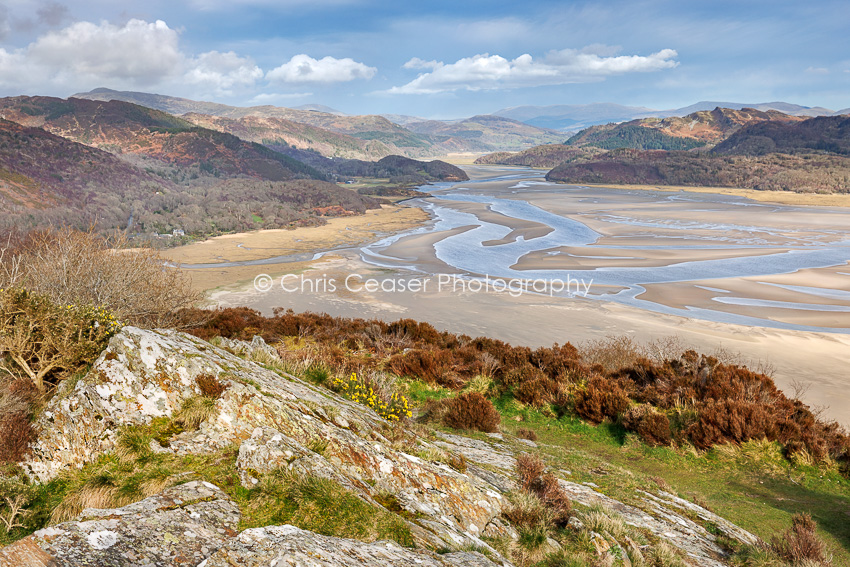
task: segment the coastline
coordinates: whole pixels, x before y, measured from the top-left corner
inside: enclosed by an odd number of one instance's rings
[[[487,225],[490,232],[463,245],[466,256],[487,256],[488,251],[532,242],[540,251],[524,252],[519,262],[508,267],[533,274],[537,270],[568,270],[578,275],[583,270],[663,269],[689,262],[752,262],[789,249],[823,245],[825,236],[838,238],[831,225],[841,226],[843,210],[783,209],[783,214],[757,215],[762,203],[743,207],[736,201],[707,195],[691,199],[660,199],[647,192],[626,194],[606,186],[600,190],[544,183],[539,179],[510,176],[490,181],[483,166],[469,173],[473,180],[439,192],[423,206],[391,206],[363,216],[331,219],[326,226],[228,235],[169,251],[173,260],[196,265],[190,271],[197,288],[208,292],[210,306],[248,306],[269,315],[276,306],[340,316],[393,320],[411,318],[430,322],[441,330],[500,339],[518,345],[534,347],[566,342],[581,343],[622,334],[643,343],[675,336],[687,347],[706,353],[738,351],[749,366],[774,366],[777,386],[792,395],[797,381],[812,384],[804,400],[815,406],[833,406],[824,414],[850,427],[850,394],[840,378],[846,374],[846,352],[850,351],[849,313],[826,308],[850,302],[849,292],[835,291],[833,296],[816,295],[845,286],[850,265],[806,269],[770,275],[697,278],[646,284],[634,303],[620,300],[634,289],[594,282],[590,298],[524,294],[520,296],[452,289],[392,291],[313,288],[295,293],[281,291],[280,277],[290,275],[287,281],[344,281],[351,273],[378,281],[457,275],[474,277],[479,271],[459,268],[439,258],[436,250]],[[599,234],[593,245],[552,248],[543,243],[556,226],[563,234],[573,220]],[[746,319],[694,319],[705,309],[786,323],[800,328],[761,326]],[[530,220],[504,204],[504,200],[519,201],[531,198],[542,213]],[[503,199],[497,208],[463,197],[482,192]],[[254,288],[255,276],[269,275],[277,288],[266,293]],[[462,216],[460,223],[445,223],[433,207],[446,207]],[[725,298],[762,302],[753,304],[730,303]],[[508,169],[497,166],[489,171],[494,176]],[[728,226],[715,226],[717,213]],[[747,226],[755,213],[759,226]],[[618,207],[629,214],[628,223],[620,215]],[[651,305],[667,306],[671,309],[652,310]],[[202,264],[225,264],[201,268]],[[414,230],[430,226],[435,230]]]
[[[700,187],[682,186],[650,185],[590,184],[579,184],[582,186],[620,190],[655,191],[667,192],[704,193],[716,194],[740,197],[763,203],[773,203],[783,205],[799,206],[850,207],[850,194],[833,193],[829,194],[799,193],[788,191],[764,191],[752,189],[720,187]]]

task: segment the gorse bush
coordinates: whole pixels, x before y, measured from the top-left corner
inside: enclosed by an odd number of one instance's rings
[[[367,406],[389,421],[397,421],[410,418],[412,414],[407,397],[396,392],[391,393],[384,399],[374,387],[356,373],[352,373],[347,379],[339,377],[334,380],[331,385],[332,389],[348,399]]]
[[[13,377],[28,378],[41,394],[46,393],[47,388],[70,376],[93,362],[106,345],[110,337],[119,330],[120,324],[112,313],[102,308],[72,305],[58,305],[45,296],[21,289],[0,289],[0,370]]]

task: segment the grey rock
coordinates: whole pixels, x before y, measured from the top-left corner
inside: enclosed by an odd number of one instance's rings
[[[118,509],[85,509],[77,520],[43,529],[5,548],[0,549],[0,567],[76,567],[93,566],[128,567],[158,565],[194,567],[236,534],[240,515],[239,510],[226,494],[212,484],[195,481],[168,489],[158,495]]]
[[[440,555],[424,550],[403,548],[394,542],[384,541],[368,543],[347,539],[323,536],[288,525],[249,529],[232,539],[197,567],[231,567],[235,565],[242,567],[294,566],[313,567],[366,567],[370,566],[407,567],[414,565],[422,567],[495,567],[502,563],[495,563],[480,553],[474,552],[459,552]]]
[[[170,440],[169,447],[156,449],[181,454],[203,454],[236,445],[240,446],[237,466],[243,486],[252,487],[260,474],[280,468],[333,479],[374,505],[376,494],[394,493],[403,509],[423,519],[409,522],[415,541],[422,545],[455,549],[471,545],[491,550],[479,537],[488,523],[501,513],[504,498],[499,489],[473,474],[462,474],[441,463],[433,463],[395,449],[379,432],[391,426],[372,410],[289,375],[283,376],[190,335],[173,331],[153,331],[127,327],[116,335],[85,377],[70,391],[52,399],[37,425],[41,432],[24,467],[31,477],[43,483],[65,470],[81,467],[114,448],[120,426],[150,423],[153,418],[173,415],[185,400],[201,393],[194,379],[201,374],[212,374],[228,387],[216,402],[214,414],[195,431],[184,432]],[[437,450],[425,440],[419,440],[420,448]]]

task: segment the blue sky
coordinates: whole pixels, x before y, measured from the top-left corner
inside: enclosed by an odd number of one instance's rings
[[[349,113],[394,113],[439,118],[451,118],[491,112],[507,106],[605,102],[672,109],[702,100],[744,102],[782,101],[839,109],[850,107],[850,2],[842,1],[692,1],[520,2],[451,1],[387,2],[372,0],[153,0],[143,3],[110,0],[66,1],[0,0],[0,95],[37,94],[64,96],[101,86],[125,90],[139,90],[240,105],[267,104],[289,106],[318,102]]]

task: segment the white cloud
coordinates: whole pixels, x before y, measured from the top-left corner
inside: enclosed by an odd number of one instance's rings
[[[77,22],[60,30],[47,32],[26,47],[9,51],[0,48],[0,86],[5,89],[42,87],[46,84],[66,88],[90,85],[98,86],[105,82],[137,86],[151,85],[180,74],[184,59],[178,48],[178,33],[161,20],[151,23],[134,19],[121,26],[108,23]]]
[[[189,63],[185,78],[188,83],[211,87],[219,94],[230,95],[235,86],[244,88],[254,86],[257,81],[263,78],[264,74],[261,68],[257,66],[251,58],[241,57],[232,51],[224,53],[216,51],[210,51],[193,58]]]
[[[319,60],[313,58],[305,54],[300,54],[294,56],[286,63],[266,73],[266,79],[286,83],[326,83],[345,82],[357,79],[371,79],[378,70],[349,58],[339,59],[327,56]]]
[[[121,27],[105,22],[98,24],[88,22],[77,22],[61,30],[48,32],[26,48],[25,59],[30,63],[56,74],[61,79],[75,77],[89,77],[97,79],[126,79],[138,84],[152,84],[179,71],[182,59],[178,46],[178,33],[161,20],[151,23],[133,18]]]
[[[811,66],[807,68],[806,67],[805,72],[809,74],[821,75],[825,75],[829,74],[829,69],[822,67],[815,67]]]
[[[403,65],[403,68],[408,69],[435,69],[443,65],[442,63],[435,60],[426,61],[417,57],[413,57]]]
[[[449,64],[437,63],[431,72],[421,74],[415,79],[404,85],[392,88],[387,92],[397,94],[429,94],[460,90],[477,90],[528,87],[597,81],[607,76],[626,73],[655,71],[675,67],[679,63],[673,59],[678,55],[675,50],[665,49],[647,56],[632,55],[620,56],[599,55],[598,45],[591,49],[581,51],[569,49],[549,52],[543,59],[535,60],[528,53],[511,60],[498,55],[480,54]]]
[[[121,26],[104,21],[99,23],[80,21],[57,30],[47,31],[27,46],[14,49],[0,47],[0,91],[7,95],[30,91],[40,94],[60,94],[102,86],[119,89],[156,87],[197,97],[226,97],[255,92],[266,85],[266,79],[287,83],[330,83],[371,78],[378,70],[348,58],[339,59],[328,57],[317,60],[303,54],[294,56],[290,61],[267,73],[250,58],[231,51],[210,51],[198,54],[186,53],[180,47],[180,31],[171,28],[163,21],[148,22],[133,18]],[[292,93],[292,97],[308,96],[302,93]],[[273,94],[277,98],[285,98],[287,94]]]

